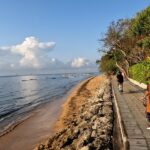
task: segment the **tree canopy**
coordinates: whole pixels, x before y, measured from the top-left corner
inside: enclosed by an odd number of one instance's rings
[[[128,72],[130,67],[136,64],[147,60],[150,59],[150,6],[148,7],[142,11],[137,13],[136,16],[130,19],[120,19],[116,21],[114,21],[109,25],[104,37],[99,40],[103,43],[103,47],[98,51],[103,54],[100,61],[97,61],[101,70],[101,71],[108,72],[113,72],[117,69],[115,65],[116,61],[126,72],[129,76],[129,72]]]

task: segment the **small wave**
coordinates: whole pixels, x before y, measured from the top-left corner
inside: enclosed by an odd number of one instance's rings
[[[18,109],[13,109],[7,112],[0,115],[0,119],[4,118],[9,115],[21,109],[22,108],[16,108]]]
[[[13,121],[3,128],[0,132],[0,137],[1,137],[7,134],[13,130],[20,124],[24,122],[26,120],[33,116],[33,114],[31,114],[23,118],[18,120],[19,121]]]
[[[38,76],[22,77],[24,78],[17,77],[16,79],[12,79],[8,82],[6,87],[4,91],[0,94],[0,100],[1,104],[0,109],[0,129],[4,129],[2,133],[0,130],[0,136],[1,136],[9,132],[14,129],[17,125],[21,123],[21,121],[18,121],[18,117],[26,116],[29,113],[37,107],[41,105],[54,99],[60,98],[74,85],[82,79],[80,76],[72,74],[61,74],[59,75],[52,75],[37,77]],[[9,87],[11,83],[12,87]],[[3,87],[3,85],[0,86]],[[33,81],[36,80],[38,81]]]
[[[17,100],[18,99],[24,99],[26,97],[21,97],[23,96],[19,97],[13,98]]]
[[[1,117],[0,122],[4,120],[4,118],[2,118]]]

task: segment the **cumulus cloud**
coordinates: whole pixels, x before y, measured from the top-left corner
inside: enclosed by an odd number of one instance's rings
[[[50,56],[49,54],[55,46],[55,42],[41,42],[36,38],[32,36],[28,37],[27,37],[20,43],[15,45],[7,46],[1,46],[0,49],[0,68],[1,72],[9,71],[9,73],[14,72],[36,72],[38,69],[39,71],[44,70],[51,71],[56,69],[59,70],[63,70],[67,69],[78,70],[81,68],[82,70],[86,68],[93,68],[93,65],[95,68],[95,63],[93,63],[87,59],[86,59],[82,57],[78,57],[73,59],[68,62],[61,62],[63,61],[56,59],[58,58],[50,58]]]
[[[89,65],[89,61],[84,58],[80,57],[76,58],[74,58],[71,63],[71,66],[76,68],[85,67],[83,66],[88,66]]]
[[[53,69],[58,68],[65,68],[66,66],[67,65],[63,62],[55,58],[51,58],[50,60],[49,58],[49,63],[48,63],[50,68],[55,68]]]
[[[0,47],[0,54],[4,55],[2,56],[7,55],[7,57],[9,52],[9,56],[10,54],[12,58],[18,55],[19,62],[19,66],[21,67],[34,68],[38,68],[42,67],[43,63],[42,63],[44,59],[44,56],[48,54],[47,53],[53,49],[55,45],[55,42],[41,42],[36,38],[32,36],[29,37],[26,37],[24,41],[21,43],[16,45],[8,46],[4,46]],[[15,67],[15,64],[10,63],[12,64],[9,65],[13,68]],[[17,61],[16,63],[18,63]]]

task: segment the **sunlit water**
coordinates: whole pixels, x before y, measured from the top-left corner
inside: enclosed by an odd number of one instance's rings
[[[51,75],[21,76],[16,76],[0,77],[0,134],[9,127],[15,124],[19,121],[27,116],[27,114],[36,108],[36,107],[53,100],[57,100],[58,98],[63,96],[66,92],[70,90],[71,87],[78,83],[78,82],[91,76],[91,74],[54,74],[56,75]]]

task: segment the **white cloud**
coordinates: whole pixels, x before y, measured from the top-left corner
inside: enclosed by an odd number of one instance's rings
[[[9,73],[14,72],[36,72],[38,69],[40,72],[40,69],[43,70],[51,71],[57,69],[57,70],[62,69],[63,70],[68,69],[77,70],[81,68],[82,70],[86,68],[94,68],[96,65],[90,61],[82,57],[78,57],[68,62],[61,62],[63,61],[56,59],[58,58],[50,58],[49,56],[49,52],[51,52],[55,45],[55,42],[41,42],[36,38],[32,36],[24,38],[24,41],[18,44],[10,46],[1,46],[0,49],[0,68],[1,72],[3,72],[8,71]]]
[[[16,55],[19,55],[19,62],[18,62],[13,63],[13,65],[10,64],[11,68],[14,68],[15,66],[15,63],[18,65],[18,63],[20,67],[33,68],[38,68],[42,67],[43,64],[42,63],[44,59],[44,56],[48,54],[53,48],[55,46],[55,42],[39,42],[39,40],[32,36],[25,38],[25,40],[21,43],[16,45],[10,46],[4,46],[0,47],[0,54],[7,55],[8,58],[8,52],[10,56],[11,54],[11,58],[14,58],[14,61],[17,61],[15,59]]]
[[[49,59],[48,65],[49,63],[49,68],[55,68],[53,69],[58,68],[65,68],[67,66],[64,64],[65,63],[55,58],[50,58],[52,59]]]
[[[89,63],[89,61],[81,57],[77,57],[79,58],[74,58],[71,63],[71,66],[77,68],[83,67],[88,65]]]

